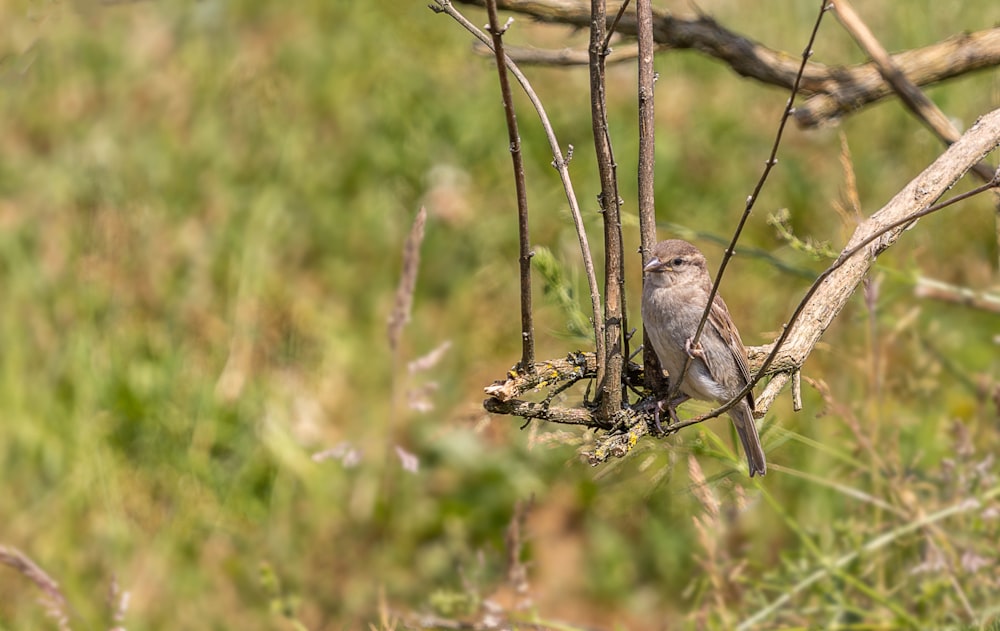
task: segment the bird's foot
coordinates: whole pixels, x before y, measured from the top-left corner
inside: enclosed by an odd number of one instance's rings
[[[654,406],[654,424],[655,434],[658,436],[662,436],[664,433],[662,426],[660,422],[660,417],[661,409],[663,402],[658,400]]]
[[[666,411],[671,424],[679,423],[680,421],[676,408],[690,398],[688,395],[681,394],[671,400],[660,400],[655,403],[654,408],[654,426],[657,435],[662,436],[665,432],[660,421],[662,411]]]
[[[700,342],[696,345],[692,343],[694,338],[688,338],[685,342],[685,351],[691,359],[700,358],[704,358],[704,350]]]

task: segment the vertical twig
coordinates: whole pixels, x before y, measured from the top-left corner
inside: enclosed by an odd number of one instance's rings
[[[588,239],[580,208],[569,174],[568,163],[572,157],[573,147],[569,144],[568,153],[564,156],[544,107],[525,75],[509,56],[505,56],[507,68],[519,82],[537,112],[554,157],[552,164],[559,174],[565,192],[577,235],[589,288],[592,306],[592,322],[594,330],[595,350],[599,363],[604,362],[604,333],[600,292]],[[429,5],[430,9],[437,13],[445,13],[492,50],[492,42],[484,33],[454,8],[450,0],[434,0],[435,4]]]
[[[606,345],[603,366],[599,362],[597,378],[600,403],[600,416],[607,420],[620,409],[622,398],[622,374],[623,356],[622,335],[623,261],[616,168],[608,134],[605,95],[605,55],[606,9],[604,0],[591,0],[591,27],[589,51],[592,123],[596,154],[601,183],[599,203],[603,215],[606,263],[605,276],[605,306],[604,321]]]
[[[656,78],[653,64],[655,43],[653,37],[653,25],[651,0],[637,0],[638,72],[639,153],[638,160],[638,206],[641,244],[640,253],[643,266],[647,261],[657,238],[656,230],[654,177],[655,155],[655,127],[654,86]],[[644,330],[643,339],[644,348],[643,359],[645,387],[652,392],[658,392],[663,386],[662,371],[657,356]]]
[[[518,213],[520,292],[522,353],[519,371],[526,372],[534,370],[534,343],[533,336],[530,261],[531,257],[528,222],[528,212],[523,162],[520,141],[503,48],[502,36],[507,27],[501,28],[498,22],[496,0],[487,0],[486,4],[496,63],[508,131],[515,183]]]
[[[772,168],[777,164],[777,152],[780,145],[785,127],[794,110],[794,101],[799,89],[802,77],[809,59],[813,53],[813,47],[823,16],[833,6],[827,4],[828,0],[821,0],[821,6],[807,44],[801,56],[801,62],[784,109],[772,147],[764,168],[752,192],[746,199],[745,208],[729,245],[725,251],[720,267],[715,277],[704,312],[691,342],[691,346],[697,346],[728,264],[735,252],[735,246]],[[675,378],[671,374],[671,396],[675,395],[692,360],[689,355],[679,375]]]

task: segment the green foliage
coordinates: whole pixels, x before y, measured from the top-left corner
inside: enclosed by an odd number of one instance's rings
[[[548,248],[539,246],[534,248],[533,269],[542,278],[544,294],[552,300],[561,310],[566,318],[566,329],[570,337],[575,340],[584,343],[593,338],[593,327],[589,318],[585,315],[575,294],[574,285],[568,282],[564,274],[564,268]]]
[[[527,625],[561,619],[586,628],[729,628],[759,614],[762,626],[997,628],[996,407],[996,315],[914,299],[916,275],[979,288],[995,282],[994,210],[985,199],[921,221],[879,265],[886,278],[867,301],[848,305],[807,365],[802,413],[781,402],[767,420],[764,438],[774,470],[759,484],[744,479],[725,420],[638,445],[632,457],[594,471],[575,457],[589,434],[483,416],[482,389],[519,357],[515,212],[502,112],[489,62],[469,51],[467,34],[420,3],[232,2],[53,3],[17,0],[0,5],[0,421],[0,544],[18,548],[52,576],[69,603],[71,628],[111,628],[113,581],[131,596],[120,625],[134,631],[168,628],[390,628],[393,612],[429,612],[459,618],[509,604],[504,536],[516,501],[535,498],[523,532],[531,606],[508,614]],[[659,58],[657,195],[662,236],[694,230],[715,263],[757,174],[787,95],[750,82],[695,54],[671,52]],[[748,344],[770,341],[820,263],[793,245],[828,240],[836,250],[848,228],[829,210],[844,188],[835,134],[789,129],[778,166],[722,289]],[[589,332],[589,306],[574,235],[538,124],[519,95],[519,116],[527,165],[536,278],[555,309],[538,299],[538,358],[565,356]],[[941,150],[896,104],[885,104],[845,121],[864,214],[875,210]],[[554,119],[562,142],[576,147],[571,169],[594,245],[600,242],[585,69],[529,69]],[[865,7],[892,49],[910,47],[997,22],[995,3],[973,2],[948,12],[886,3]],[[634,71],[623,65],[609,68],[609,105],[625,210],[626,252],[636,252]],[[411,320],[395,357],[385,339],[406,233],[421,204],[429,213]],[[761,18],[736,5],[708,7],[722,23],[781,49],[799,50],[813,13],[796,5]],[[0,629],[53,628],[30,574],[0,568]],[[932,95],[966,125],[997,102],[981,76],[941,86]],[[579,34],[518,18],[508,36],[515,43],[548,37],[558,47],[585,42]],[[860,59],[830,19],[820,37],[816,59],[833,64]],[[638,324],[638,257],[628,259],[630,323]],[[769,208],[789,208],[787,241],[762,219]],[[561,394],[566,405],[579,405],[583,393]]]
[[[838,253],[830,245],[828,241],[815,242],[812,238],[801,239],[796,236],[789,222],[790,214],[787,208],[782,208],[768,216],[767,223],[774,227],[779,238],[786,242],[796,251],[804,253],[817,260],[836,260]]]

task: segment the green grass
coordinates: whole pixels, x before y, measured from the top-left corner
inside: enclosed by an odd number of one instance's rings
[[[584,628],[730,628],[791,594],[762,624],[822,628],[996,625],[996,453],[997,316],[913,298],[916,274],[978,288],[996,285],[994,211],[985,197],[920,222],[876,267],[882,283],[874,315],[853,299],[806,365],[803,412],[782,399],[769,416],[765,443],[775,470],[758,485],[743,477],[726,420],[640,445],[631,459],[593,470],[575,455],[588,436],[543,425],[517,432],[518,419],[484,417],[481,387],[502,376],[519,357],[514,199],[496,78],[456,24],[416,3],[129,3],[114,6],[16,1],[0,6],[0,475],[0,545],[20,549],[52,576],[69,602],[72,628],[112,628],[107,595],[113,581],[131,594],[123,625],[129,629],[391,628],[390,612],[471,613],[504,582],[504,533],[517,501],[534,498],[523,535],[534,607],[520,616]],[[786,98],[690,52],[659,57],[657,197],[662,236],[673,223],[695,231],[713,263],[755,180]],[[779,239],[766,215],[787,206],[795,235],[842,244],[847,233],[831,206],[844,193],[837,132],[789,130],[778,167],[743,240],[779,259],[739,257],[722,289],[748,344],[769,342],[821,265]],[[865,213],[874,212],[941,150],[896,104],[882,104],[844,122]],[[546,247],[585,314],[589,310],[573,231],[538,123],[519,96],[535,244]],[[600,233],[584,69],[529,70],[565,144],[576,146],[572,171],[594,244]],[[946,13],[927,3],[927,15],[886,2],[867,10],[892,49],[913,46],[998,22],[994,4],[980,1]],[[626,213],[626,252],[636,250],[633,70],[611,69],[612,128]],[[406,234],[421,204],[429,214],[412,317],[395,360],[385,338]],[[804,42],[814,9],[758,17],[737,6],[714,13],[722,23],[795,52]],[[0,568],[0,629],[55,628],[26,575]],[[965,126],[998,103],[994,71],[935,88],[932,95]],[[567,338],[566,315],[536,277],[538,356],[556,358],[580,347]],[[821,32],[816,59],[841,64],[860,58],[831,18]],[[580,35],[518,19],[510,36],[515,41],[581,42]],[[450,340],[451,347],[431,370],[409,373],[405,364]],[[638,268],[629,259],[630,309],[638,324]],[[395,447],[418,456],[419,472],[404,471]],[[423,413],[409,408],[416,389],[435,407]],[[340,455],[316,462],[312,455],[333,448]],[[882,536],[885,544],[848,558]]]

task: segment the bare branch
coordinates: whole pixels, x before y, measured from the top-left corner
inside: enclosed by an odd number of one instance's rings
[[[783,389],[793,378],[793,376],[799,374],[798,370],[777,373],[770,381],[755,401],[755,415],[759,414],[761,410],[765,410],[769,409]]]
[[[486,394],[501,401],[508,401],[534,390],[552,386],[568,381],[576,382],[596,375],[598,362],[595,353],[583,353],[579,352],[570,354],[564,359],[546,361],[536,364],[534,370],[527,373],[509,372],[506,380],[495,382],[484,389]]]
[[[963,305],[995,313],[1000,314],[1000,295],[953,285],[922,277],[917,279],[914,293],[917,297],[931,299]]]
[[[1000,64],[1000,26],[972,33],[962,33],[925,47],[901,52],[890,56],[893,65],[915,85],[925,86]],[[797,108],[795,114],[798,125],[807,128],[829,123],[892,95],[895,89],[884,80],[874,62],[843,68],[822,68],[822,72],[816,76],[818,80],[825,72],[828,78],[825,89],[814,90],[808,81],[803,92],[815,94]]]
[[[517,399],[507,401],[491,398],[484,401],[484,407],[488,412],[516,416],[527,419],[536,419],[566,424],[609,429],[613,425],[603,422],[595,416],[591,410],[584,408],[552,407],[543,403],[525,401]]]
[[[790,88],[795,80],[799,65],[798,61],[781,52],[766,47],[725,28],[709,17],[685,18],[677,17],[662,9],[654,9],[654,38],[657,44],[672,49],[692,49],[726,63],[738,74],[775,86]],[[810,98],[795,109],[795,120],[800,127],[813,127],[833,121],[894,94],[893,88],[887,84],[873,63],[841,67],[810,62],[803,73],[800,92]],[[1000,26],[972,33],[963,33],[934,44],[892,55],[893,62],[915,85],[924,86],[1000,64]],[[498,0],[499,8],[528,14],[541,21],[568,24],[583,27],[589,25],[589,5],[579,0]],[[623,35],[637,35],[637,21],[634,12],[626,12],[616,30]],[[483,0],[459,0],[468,4],[481,4]]]
[[[638,209],[640,225],[640,255],[643,267],[648,260],[652,247],[657,242],[655,207],[655,99],[654,85],[656,78],[653,62],[654,52],[652,9],[651,0],[638,0],[636,8],[638,16],[638,45],[639,49],[638,96],[639,142],[638,175]],[[666,387],[658,357],[644,328],[643,337],[643,363],[647,368],[645,372],[645,386],[648,391],[657,392]]]
[[[606,58],[610,50],[610,44],[612,39],[615,34],[617,27],[629,4],[630,0],[624,0],[621,4],[616,13],[615,16],[607,30],[602,47],[603,55]],[[601,10],[606,11],[606,9]]]
[[[487,0],[487,10],[501,92],[509,138],[509,148],[512,160],[518,211],[519,263],[522,357],[519,368],[522,372],[528,370],[534,365],[534,344],[532,318],[531,272],[527,196],[521,146],[513,100],[508,79],[502,40],[503,31],[500,26],[497,14],[496,0]]]
[[[604,64],[607,18],[605,11],[605,0],[592,0],[590,28],[590,82],[592,125],[601,189],[599,203],[603,216],[605,252],[605,311],[604,316],[605,346],[603,359],[599,353],[597,379],[602,418],[607,419],[621,408],[622,389],[624,293],[623,288],[624,282],[620,217],[620,201],[617,185],[616,165],[608,131],[605,92],[605,68]]]
[[[906,229],[913,226],[918,219],[976,195],[1000,186],[1000,168],[988,183],[938,204],[932,204],[972,167],[1000,145],[1000,108],[981,117],[959,140],[903,189],[885,206],[856,228],[853,236],[835,262],[817,278],[793,313],[757,375],[732,400],[699,418],[697,422],[721,414],[734,405],[754,387],[786,344],[797,353],[792,359],[800,367],[808,354],[863,279],[877,256],[890,247]],[[854,256],[864,250],[866,256]]]
[[[888,53],[857,13],[849,0],[833,0],[835,13],[844,27],[871,58],[882,76],[898,94],[903,103],[943,141],[949,145],[957,141],[961,134],[955,126],[941,110],[915,85],[906,76],[894,62]],[[973,166],[972,170],[984,183],[993,177],[993,169],[985,163],[980,163]]]
[[[589,52],[585,49],[564,48],[560,49],[545,49],[528,46],[506,46],[505,51],[508,57],[520,65],[565,66],[582,66],[589,64]],[[607,66],[632,60],[639,56],[639,48],[637,44],[614,45],[604,60]],[[492,55],[492,51],[486,47],[476,43],[473,50],[479,54],[488,54]],[[664,47],[657,46],[656,51]]]
[[[960,132],[951,121],[906,75],[899,67],[856,12],[849,0],[835,0],[834,5],[839,19],[845,28],[872,59],[884,79],[898,94],[902,102],[936,135],[947,144],[955,142],[960,137]],[[973,166],[972,171],[984,182],[989,181],[993,175],[993,170],[985,161]],[[1000,244],[1000,196],[994,196],[994,203],[997,213],[997,243]]]

